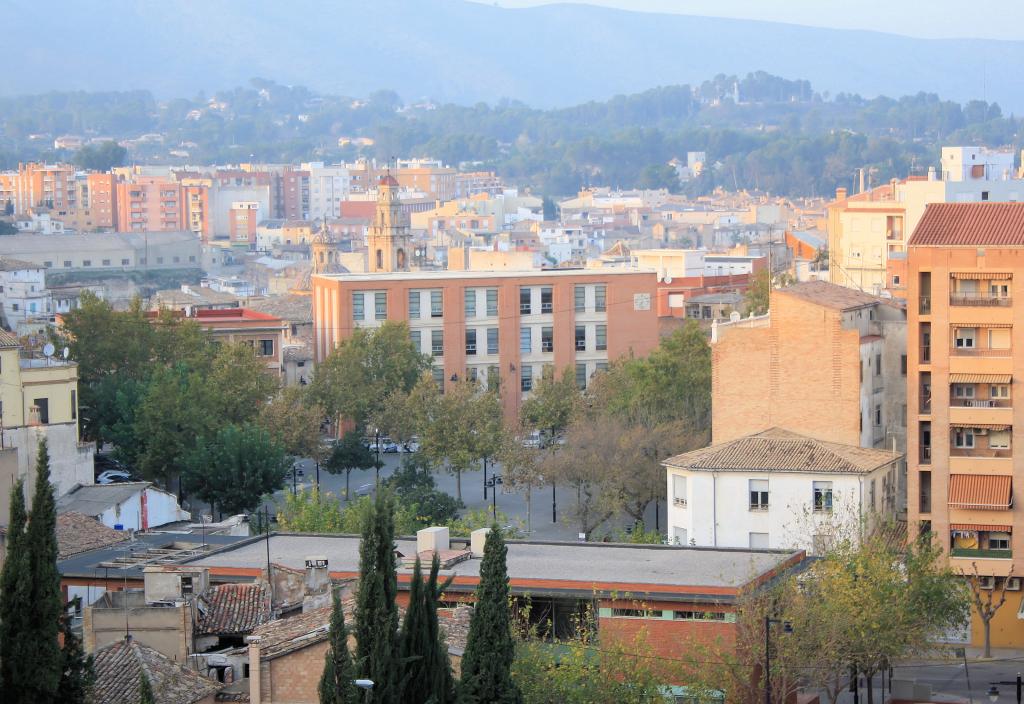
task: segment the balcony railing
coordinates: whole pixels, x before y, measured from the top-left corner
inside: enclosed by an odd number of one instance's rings
[[[952,548],[950,552],[952,557],[973,558],[1004,559],[1012,559],[1012,549],[991,549],[969,548]]]
[[[925,315],[930,314],[931,310],[931,296],[919,296],[919,313]]]
[[[931,405],[932,399],[930,395],[926,395],[922,394],[920,397],[919,408],[920,413],[931,413]]]
[[[932,452],[930,446],[922,446],[920,449],[920,464],[931,464],[931,460]]]
[[[930,363],[930,345],[921,345],[920,350],[920,359],[921,363]]]
[[[951,347],[950,354],[954,356],[992,357],[1010,357],[1013,353],[1011,348],[989,348],[967,347],[955,347]]]
[[[959,398],[951,398],[950,405],[954,407],[981,408],[1012,408],[1012,402],[1008,399],[981,399]]]
[[[1008,296],[1002,296],[990,294],[974,292],[955,292],[950,294],[950,305],[955,306],[1002,307],[1007,307],[1012,305],[1012,298]]]
[[[1004,459],[1013,457],[1011,449],[993,449],[971,448],[963,448],[951,447],[949,453],[951,457],[970,457],[979,459],[992,458]]]

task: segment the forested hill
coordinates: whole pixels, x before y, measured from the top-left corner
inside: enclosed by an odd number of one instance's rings
[[[425,101],[406,105],[394,91],[376,91],[365,98],[320,94],[306,88],[253,78],[247,86],[186,99],[158,100],[149,92],[53,93],[0,99],[0,168],[12,168],[20,160],[73,158],[72,153],[52,151],[52,137],[67,134],[132,140],[130,158],[139,163],[236,163],[253,159],[271,162],[352,160],[357,157],[429,156],[472,168],[493,169],[510,181],[553,196],[573,193],[582,185],[674,187],[668,161],[689,151],[706,151],[714,168],[687,189],[703,193],[717,186],[753,189],[791,195],[822,195],[851,182],[857,169],[869,168],[875,183],[910,173],[922,173],[937,160],[943,144],[978,144],[1019,147],[1020,122],[995,104],[976,101],[960,104],[926,92],[898,99],[818,92],[807,80],[789,80],[760,72],[740,77],[720,75],[695,86],[670,86],[566,108],[542,110],[511,101],[468,106]],[[373,139],[373,146],[338,146],[343,137]]]

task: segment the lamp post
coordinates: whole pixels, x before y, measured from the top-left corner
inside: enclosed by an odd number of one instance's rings
[[[374,681],[369,679],[357,679],[353,680],[353,684],[357,687],[365,691],[365,701],[370,702],[371,693],[375,685]]]
[[[488,459],[485,455],[483,458],[483,490],[484,488],[483,496],[485,503],[488,498],[488,480],[487,473],[488,463]]]
[[[1000,694],[997,685],[1015,686],[1016,690],[1016,698],[1017,704],[1021,704],[1022,698],[1022,677],[1021,673],[1017,673],[1015,681],[1007,681],[991,682],[990,687],[987,692],[987,696],[992,704],[996,704]]]
[[[376,484],[379,485],[379,472],[381,467],[380,452],[380,432],[379,428],[375,428],[375,449],[376,459],[375,463],[376,479]]]
[[[496,504],[497,486],[503,483],[502,477],[499,475],[493,475],[485,484],[485,488],[487,487],[491,488],[492,508],[492,517],[495,522],[496,520]]]
[[[771,704],[770,665],[770,652],[771,640],[770,642],[771,626],[774,624],[782,625],[784,633],[792,633],[792,626],[790,622],[765,616],[764,620],[765,628],[765,704]]]

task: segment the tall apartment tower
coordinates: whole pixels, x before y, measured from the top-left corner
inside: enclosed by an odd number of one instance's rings
[[[378,197],[374,220],[367,234],[368,254],[368,273],[380,273],[409,271],[409,257],[411,253],[411,237],[409,216],[403,211],[399,197],[399,183],[392,175],[386,174],[378,180]]]
[[[1020,575],[1024,574],[1024,541],[1015,540],[1024,533],[1024,511],[1014,499],[1015,487],[1024,487],[1024,453],[1015,450],[1024,425],[1024,403],[1014,401],[1024,390],[1024,299],[1014,296],[1016,283],[1024,280],[1024,203],[930,203],[908,242],[908,498],[908,524],[910,536],[930,533],[945,552],[954,571],[970,573],[975,565],[987,588],[1007,588],[1007,600],[992,621],[992,644],[1001,647],[1022,642]],[[982,626],[975,615],[971,641],[978,643]]]

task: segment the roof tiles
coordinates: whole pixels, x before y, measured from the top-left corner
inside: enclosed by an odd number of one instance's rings
[[[266,582],[259,581],[251,583],[218,585],[209,589],[200,597],[198,622],[196,628],[196,634],[234,635],[251,633],[255,628],[271,619],[271,602],[269,586]]]
[[[147,678],[151,686],[156,704],[191,704],[210,696],[220,689],[220,685],[174,662],[160,653],[129,638],[97,649],[94,654],[95,682],[89,698],[90,704],[135,704],[140,701],[140,685],[142,675]]]
[[[792,285],[775,291],[776,294],[782,294],[792,296],[824,307],[845,310],[854,309],[883,302],[880,298],[857,290],[823,281],[810,281]]]
[[[934,203],[926,205],[926,210],[908,242],[909,246],[1009,246],[1024,247],[1024,203],[1004,202],[985,202],[981,203]]]

